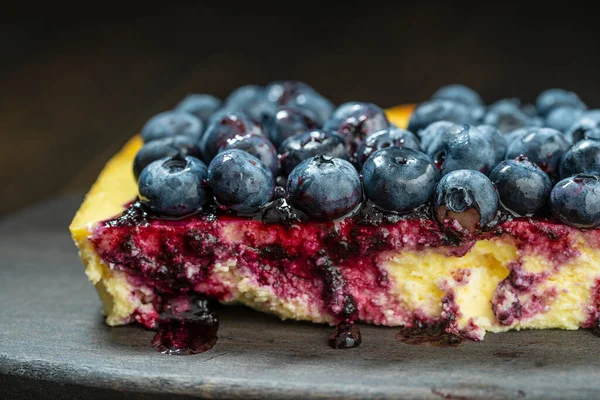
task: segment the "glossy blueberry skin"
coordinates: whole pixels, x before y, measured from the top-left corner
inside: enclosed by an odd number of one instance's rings
[[[329,132],[322,130],[315,130],[308,132],[303,132],[295,135],[285,140],[279,148],[280,159],[282,171],[285,176],[289,175],[294,168],[303,161],[318,155],[323,155],[347,160],[349,157],[344,138],[340,135],[334,132]]]
[[[172,157],[178,154],[185,156],[188,155],[202,160],[201,151],[199,145],[193,140],[186,136],[173,136],[155,140],[145,144],[134,157],[133,168],[134,175],[137,180],[145,167],[152,162],[168,156]]]
[[[583,113],[583,110],[575,107],[569,106],[561,106],[555,108],[551,111],[550,111],[546,117],[544,124],[547,127],[552,128],[564,133],[568,132],[571,127],[579,120]]]
[[[600,115],[597,119],[589,116],[589,114],[586,113],[577,121],[573,124],[567,132],[566,135],[572,143],[576,143],[582,140],[587,139],[593,139],[600,140]]]
[[[516,137],[509,145],[507,150],[506,159],[514,159],[522,155],[527,157],[531,161],[537,164],[545,172],[551,175],[557,172],[560,159],[569,147],[571,142],[559,131],[549,128],[530,128],[526,134]]]
[[[456,125],[455,123],[448,121],[436,121],[425,128],[419,131],[418,135],[421,141],[421,148],[426,154],[430,146],[434,141],[435,137],[436,138],[449,128]]]
[[[485,173],[489,173],[492,168],[495,164],[495,151],[492,139],[489,134],[485,134],[475,127],[468,125],[455,125],[446,129],[439,135],[434,140],[428,148],[427,154],[439,169],[443,176],[454,170],[467,169],[471,169]]]
[[[600,140],[586,139],[577,143],[566,151],[561,160],[559,170],[561,180],[573,175],[580,174],[600,175]]]
[[[277,147],[286,139],[296,134],[316,129],[318,125],[311,116],[311,113],[295,107],[285,106],[281,106],[274,115],[264,120],[264,128],[272,143]]]
[[[219,152],[231,149],[237,149],[245,151],[259,159],[265,166],[271,170],[273,177],[277,175],[279,167],[279,161],[277,151],[273,144],[264,136],[255,134],[248,134],[250,135],[236,136],[229,139],[219,148]]]
[[[420,141],[412,132],[395,127],[390,127],[367,136],[360,145],[357,152],[357,166],[362,167],[366,161],[372,154],[378,150],[392,146],[400,148],[407,148],[420,151]]]
[[[319,155],[305,160],[294,168],[288,178],[287,187],[290,205],[291,204],[314,219],[331,220],[344,216],[358,206],[362,199],[362,189],[359,175],[354,166],[347,161],[342,159]]]
[[[212,114],[220,108],[223,102],[217,97],[207,94],[188,94],[175,108],[176,111],[186,112],[195,116],[201,120],[206,124]]]
[[[169,218],[180,218],[197,212],[206,203],[208,196],[204,182],[207,177],[207,167],[203,162],[193,157],[178,155],[174,157],[165,157],[152,162],[142,170],[138,182],[139,198],[144,208],[154,215]]]
[[[471,124],[475,122],[473,117],[472,110],[463,104],[446,100],[436,99],[438,100],[432,100],[422,103],[416,107],[411,116],[407,129],[412,132],[419,134],[420,131],[436,121],[447,121],[459,124]]]
[[[210,161],[216,155],[220,147],[224,146],[227,140],[237,136],[242,136],[252,134],[263,135],[262,127],[242,111],[232,112],[220,112],[213,116],[213,117],[203,136],[201,143],[201,147],[203,154],[203,160]]]
[[[505,160],[496,166],[489,175],[490,179],[494,184],[496,188],[501,202],[503,206],[517,216],[531,216],[537,213],[547,204],[552,186],[551,180],[547,174],[540,169],[537,165],[526,160]]]
[[[433,200],[434,216],[438,222],[454,230],[452,226],[444,223],[444,219],[456,219],[462,228],[472,233],[478,229],[483,228],[493,220],[497,214],[499,201],[498,196],[493,184],[488,177],[477,171],[469,170],[457,170],[449,173],[441,178],[434,191]],[[450,212],[455,213],[454,218]],[[460,228],[455,231],[460,232]]]
[[[502,134],[498,129],[490,125],[478,125],[477,128],[480,131],[485,135],[490,137],[493,145],[495,157],[494,164],[496,164],[503,160],[506,153],[507,147],[507,135]]]
[[[587,107],[578,96],[576,93],[562,89],[552,88],[544,91],[539,94],[536,100],[536,105],[539,115],[545,116],[549,114],[549,112],[558,107],[563,106],[570,106],[585,110]]]
[[[504,99],[490,106],[483,120],[483,124],[496,127],[500,132],[505,133],[513,131],[520,128],[530,126],[532,122],[530,117],[523,112],[520,107],[520,103],[511,99]]]
[[[158,114],[149,119],[141,129],[141,135],[145,144],[153,140],[180,135],[186,136],[195,141],[199,141],[202,136],[204,125],[202,121],[193,115],[188,113],[177,111],[167,111]]]
[[[437,99],[448,100],[460,103],[470,107],[480,106],[484,104],[482,99],[479,94],[472,89],[462,84],[450,84],[452,85],[447,85],[440,88],[433,94],[432,99]]]
[[[225,109],[232,112],[242,111],[252,118],[256,121],[261,122],[266,116],[273,115],[277,108],[276,104],[268,100],[265,88],[255,85],[247,85],[235,89],[226,99],[224,105]]]
[[[208,179],[217,202],[221,205],[241,214],[251,214],[256,212],[271,200],[275,185],[273,175],[269,169],[258,159],[247,152],[237,149],[230,149],[217,154],[208,166]]]
[[[366,161],[362,169],[364,187],[367,198],[384,210],[399,212],[409,211],[430,201],[432,197],[433,190],[440,177],[439,172],[425,153],[407,148],[389,147],[377,151]]]
[[[358,102],[349,102],[341,105],[335,110],[330,118],[325,124],[323,129],[327,131],[333,131],[340,134],[346,141],[348,151],[351,157],[355,157],[358,147],[363,139],[368,135],[389,127],[390,125],[384,110],[372,103]]]
[[[554,216],[565,224],[580,228],[595,228],[600,226],[600,181],[597,176],[589,175],[574,175],[576,176],[566,178],[557,183],[552,190],[550,197],[551,208]]]
[[[312,87],[304,82],[291,80],[282,80],[280,81],[274,81],[269,83],[265,88],[267,99],[271,102],[281,105],[285,105],[298,96],[307,93],[316,93],[316,90]]]
[[[288,105],[294,107],[301,109],[308,113],[312,116],[319,127],[323,126],[328,119],[330,118],[334,111],[335,107],[333,103],[325,97],[318,93],[314,92],[315,93],[304,93],[297,96],[288,102]]]

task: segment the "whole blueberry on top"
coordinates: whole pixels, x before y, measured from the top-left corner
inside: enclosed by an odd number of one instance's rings
[[[222,101],[217,97],[207,94],[188,94],[175,108],[175,110],[189,113],[195,116],[201,120],[206,124],[210,116],[221,107]]]
[[[544,172],[535,164],[523,159],[507,160],[503,161],[494,168],[490,174],[490,179],[495,185],[502,205],[507,209],[518,216],[531,216],[537,213],[547,204],[552,186],[549,176]]]
[[[470,124],[474,122],[471,108],[463,104],[448,100],[436,99],[419,104],[413,111],[408,126],[409,131],[419,134],[419,131],[425,128],[434,122],[439,121],[447,121],[459,124]]]
[[[360,177],[355,168],[346,160],[320,155],[305,160],[294,168],[288,178],[287,188],[289,196],[289,203],[314,219],[332,220],[344,216],[357,207],[362,199],[362,191]]]
[[[335,110],[330,118],[325,124],[323,129],[327,131],[333,131],[339,133],[346,141],[348,151],[351,157],[355,157],[358,147],[363,139],[370,134],[389,127],[390,125],[385,112],[378,106],[372,103],[358,102],[349,102],[341,105]]]
[[[523,112],[520,107],[520,102],[514,101],[511,99],[504,99],[490,106],[483,120],[483,124],[494,126],[503,133],[509,132],[524,127],[531,126],[531,118],[524,113]]]
[[[207,192],[204,183],[207,177],[207,168],[203,162],[193,157],[178,155],[171,157],[165,157],[152,162],[143,169],[140,175],[138,183],[139,196],[142,206],[151,213],[157,216],[171,218],[177,218],[189,215],[198,211],[207,202]]]
[[[582,140],[587,139],[593,139],[600,140],[600,117],[596,119],[588,116],[586,112],[584,115],[570,127],[566,134],[572,143],[576,143]]]
[[[595,228],[600,226],[600,181],[598,177],[593,175],[577,175],[563,179],[557,183],[552,190],[550,197],[550,201],[553,215],[562,222],[568,225],[580,228]]]
[[[318,155],[325,155],[332,157],[344,159],[348,160],[348,152],[346,148],[344,138],[339,134],[322,130],[314,130],[312,131],[299,133],[285,140],[279,148],[280,160],[283,174],[289,175],[294,168],[303,161]]]
[[[477,128],[480,131],[485,135],[489,136],[493,144],[495,157],[494,164],[496,164],[503,160],[506,153],[507,147],[507,135],[503,134],[496,128],[490,125],[478,125]]]
[[[319,127],[324,125],[326,121],[330,118],[335,108],[334,104],[329,100],[327,98],[316,92],[306,92],[295,97],[288,102],[288,105],[298,108],[310,113]]]
[[[241,214],[250,214],[255,213],[271,200],[275,185],[273,175],[269,169],[258,159],[247,152],[237,149],[230,149],[217,154],[208,166],[208,178],[216,200],[221,205]]]
[[[469,170],[455,170],[442,177],[436,186],[433,197],[434,218],[447,228],[459,234],[472,233],[483,228],[495,218],[498,210],[498,196],[493,184],[488,177],[477,171]]]
[[[365,162],[375,151],[392,146],[402,148],[408,148],[416,150],[420,150],[420,143],[418,138],[414,134],[409,131],[395,127],[391,127],[371,134],[366,137],[358,148],[357,155],[357,163],[359,167],[362,167]]]
[[[554,109],[560,106],[572,106],[583,110],[587,108],[577,94],[563,89],[554,88],[543,91],[539,94],[536,100],[536,106],[538,110],[538,113],[544,116]]]
[[[265,88],[267,99],[272,102],[281,105],[285,105],[301,94],[310,93],[314,93],[316,92],[314,88],[304,82],[292,80],[282,80],[280,81],[274,81],[268,84]]]
[[[231,149],[237,149],[245,151],[259,159],[265,166],[271,170],[273,177],[277,175],[279,167],[279,161],[277,152],[274,146],[265,136],[254,134],[250,134],[246,135],[237,135],[232,138],[230,138],[219,148],[219,152]]]
[[[559,168],[560,174],[560,178],[564,179],[572,175],[581,174],[600,175],[600,140],[584,139],[574,145],[565,152],[561,160]]]
[[[219,112],[212,118],[210,123],[207,128],[201,142],[201,147],[205,161],[210,161],[217,153],[219,148],[225,145],[227,140],[236,136],[242,136],[250,134],[263,135],[262,127],[241,110],[236,112]]]
[[[146,122],[141,131],[141,135],[144,142],[147,143],[153,140],[180,135],[186,136],[195,141],[199,141],[203,132],[203,122],[193,115],[185,112],[175,111],[167,111],[155,115]]]
[[[273,144],[277,147],[286,139],[296,134],[312,130],[317,128],[317,124],[312,116],[310,111],[306,111],[299,108],[287,106],[281,106],[274,115],[264,120],[264,128]]]
[[[550,111],[546,117],[545,122],[545,126],[551,128],[555,129],[564,133],[568,132],[575,122],[579,120],[583,113],[582,109],[571,106],[559,106]]]
[[[435,139],[450,127],[456,125],[455,123],[448,121],[437,121],[432,123],[425,128],[417,132],[421,142],[421,149],[426,153],[428,152],[429,146],[433,143]]]
[[[200,159],[202,158],[200,149],[197,142],[186,136],[173,136],[155,140],[146,144],[139,150],[134,159],[133,166],[134,175],[137,181],[142,170],[150,163],[157,160],[168,156],[172,157],[180,154],[184,156],[188,155]]]
[[[264,118],[275,113],[277,107],[276,104],[268,100],[266,91],[264,87],[253,85],[247,85],[238,88],[229,94],[224,103],[224,108],[229,111],[242,111],[255,120],[259,122]]]
[[[362,171],[365,193],[368,199],[381,208],[389,211],[402,212],[409,211],[430,201],[436,183],[440,178],[438,170],[432,163],[428,156],[421,152],[407,148],[389,147],[377,151],[365,162]]]
[[[495,151],[492,138],[489,134],[485,134],[475,127],[468,125],[453,125],[445,130],[435,138],[429,147],[427,153],[434,163],[440,169],[442,176],[454,170],[465,169],[470,169],[486,173],[488,173],[494,165],[495,157]]]
[[[570,144],[567,138],[559,131],[549,128],[530,128],[527,133],[515,138],[509,145],[507,150],[506,159],[514,159],[520,156],[527,156],[528,159],[541,167],[543,171],[552,174],[557,171],[560,160],[565,151],[569,148]]]
[[[472,89],[464,85],[460,84],[450,84],[440,88],[433,94],[432,99],[439,99],[448,100],[460,103],[470,107],[480,106],[484,104],[479,94]]]

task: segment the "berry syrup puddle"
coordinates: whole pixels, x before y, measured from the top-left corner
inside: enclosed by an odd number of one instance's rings
[[[362,341],[359,328],[353,322],[362,320],[381,324],[386,321],[383,309],[366,300],[384,292],[389,282],[386,273],[377,266],[377,256],[384,251],[438,249],[443,255],[460,257],[467,253],[477,241],[507,234],[515,238],[518,249],[543,255],[552,261],[555,269],[578,254],[573,245],[570,233],[581,231],[546,218],[513,218],[501,212],[491,231],[459,237],[441,228],[432,218],[430,208],[425,206],[403,215],[384,212],[367,202],[345,219],[332,222],[309,221],[303,214],[289,206],[283,198],[278,198],[254,216],[237,216],[221,208],[209,206],[201,213],[178,220],[157,219],[147,215],[138,201],[130,203],[122,214],[99,225],[90,237],[101,259],[113,269],[127,271],[129,281],[135,288],[143,288],[152,311],[136,310],[134,319],[148,329],[157,330],[151,345],[159,352],[180,355],[201,353],[212,348],[217,341],[218,317],[213,304],[235,298],[229,286],[212,273],[215,265],[235,258],[238,268],[248,272],[261,285],[269,286],[283,300],[306,294],[313,298],[319,313],[331,316],[337,326],[329,339],[329,346],[336,349],[359,347]],[[510,274],[500,285],[494,296],[493,309],[499,323],[509,325],[519,319],[539,313],[544,305],[544,298],[551,298],[557,293],[548,293],[534,304],[519,304],[517,294],[532,291],[533,286],[546,278],[548,273],[526,274],[518,261],[509,266]],[[466,338],[478,339],[458,331],[454,325],[458,309],[452,297],[443,298],[442,321],[413,317],[413,322],[406,325],[396,337],[402,343],[432,346],[457,346]],[[600,332],[597,312],[591,313],[586,326]],[[600,244],[600,233],[591,230],[589,241]],[[397,315],[401,320],[411,320],[410,315]],[[593,304],[600,305],[600,290]],[[389,297],[384,302],[397,303],[396,299]]]

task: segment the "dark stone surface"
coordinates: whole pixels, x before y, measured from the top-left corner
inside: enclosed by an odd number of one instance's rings
[[[286,322],[239,307],[223,308],[218,344],[211,351],[195,356],[178,357],[159,354],[149,345],[153,334],[136,326],[110,328],[104,325],[99,313],[100,303],[91,284],[87,281],[67,230],[68,223],[80,200],[77,196],[55,200],[26,209],[3,220],[0,226],[0,398],[63,398],[161,398],[169,396],[219,398],[334,398],[352,399],[359,398],[490,399],[509,398],[592,398],[600,396],[600,341],[587,331],[527,331],[487,335],[483,343],[467,342],[458,347],[439,348],[407,345],[394,340],[397,329],[361,325],[363,344],[358,349],[332,350],[326,343],[333,328],[306,323]]]

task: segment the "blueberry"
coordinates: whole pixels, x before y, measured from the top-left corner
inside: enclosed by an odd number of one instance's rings
[[[165,157],[152,162],[143,169],[139,178],[139,195],[142,205],[150,212],[158,216],[175,218],[189,215],[199,210],[207,202],[207,191],[204,185],[207,175],[206,165],[195,157],[178,155],[171,157]]]
[[[145,144],[138,152],[135,157],[133,164],[134,175],[137,181],[142,170],[150,163],[157,160],[168,156],[172,157],[178,154],[185,156],[188,155],[200,159],[202,158],[199,146],[195,141],[186,136],[173,136],[155,140]]]
[[[273,115],[276,110],[276,104],[268,100],[265,88],[254,85],[247,85],[238,88],[231,93],[225,100],[224,108],[229,111],[242,111],[258,122],[261,122],[266,116]]]
[[[590,117],[588,113],[584,113],[584,115],[570,127],[566,134],[572,143],[576,143],[584,139],[600,139],[600,115],[596,118]]]
[[[320,94],[315,92],[316,93],[304,93],[293,98],[287,105],[302,109],[307,112],[310,112],[318,126],[323,126],[325,123],[331,116],[335,108],[332,102]]]
[[[287,188],[289,195],[289,200],[292,205],[313,218],[331,220],[345,215],[357,207],[362,199],[361,183],[359,175],[353,165],[342,159],[320,155],[305,160],[294,168],[288,178]]]
[[[436,121],[426,127],[418,132],[418,135],[421,141],[421,149],[426,153],[428,152],[429,146],[433,143],[435,138],[436,138],[440,135],[446,130],[450,127],[456,125],[455,123],[448,121]]]
[[[237,135],[241,136],[251,134],[263,134],[261,126],[251,119],[248,115],[240,111],[235,112],[219,112],[212,118],[210,123],[205,132],[201,142],[201,147],[205,161],[210,161],[215,156],[219,148],[225,144],[227,140]]]
[[[317,125],[311,113],[295,107],[285,106],[281,106],[273,116],[264,121],[264,128],[273,144],[278,146],[286,139],[296,134],[312,130],[317,128]]]
[[[485,135],[489,136],[493,144],[495,157],[494,164],[496,164],[503,160],[506,153],[507,147],[507,135],[502,134],[498,129],[490,125],[480,125],[476,127],[480,131]]]
[[[583,110],[587,108],[585,104],[581,100],[575,93],[562,89],[552,88],[554,89],[547,89],[539,94],[536,100],[536,106],[538,110],[538,113],[544,116],[548,115],[554,108],[561,106],[572,106]]]
[[[585,139],[577,143],[566,151],[561,160],[559,169],[561,179],[564,179],[570,176],[578,174],[583,174],[600,175],[600,140]]]
[[[472,124],[474,120],[471,109],[463,104],[451,101],[437,99],[439,100],[432,100],[422,103],[416,107],[411,116],[408,126],[409,131],[419,134],[419,131],[425,128],[434,122],[439,121],[447,121],[459,124]]]
[[[141,131],[141,135],[144,142],[147,143],[153,140],[180,135],[186,136],[195,141],[199,141],[203,132],[203,122],[192,114],[178,111],[167,111],[155,115],[146,122]]]
[[[552,128],[560,131],[564,133],[568,131],[574,123],[578,121],[583,114],[583,110],[572,106],[561,106],[555,108],[547,114],[544,125],[547,127]]]
[[[568,139],[559,131],[549,128],[530,128],[527,133],[515,138],[509,145],[507,150],[506,159],[514,159],[522,155],[527,157],[530,161],[535,163],[542,168],[542,170],[552,175],[557,170],[561,158],[570,145]]]
[[[268,84],[265,89],[267,99],[272,102],[281,105],[285,105],[301,94],[310,93],[314,93],[316,92],[314,88],[304,82],[291,80],[286,80],[284,81],[275,81]]]
[[[372,103],[356,102],[349,102],[341,105],[335,110],[330,118],[325,124],[323,128],[324,130],[337,132],[345,138],[349,154],[352,158],[356,157],[356,152],[361,142],[367,135],[389,127],[390,125],[385,112],[378,106]]]
[[[600,226],[600,181],[597,176],[580,174],[562,180],[556,184],[551,193],[550,198],[551,206],[553,215],[559,220],[568,225],[580,228],[595,228]]]
[[[457,170],[449,173],[441,178],[434,191],[433,200],[434,216],[439,223],[460,234],[465,230],[471,233],[486,226],[496,217],[498,209],[498,196],[493,184],[488,177],[477,171],[469,170]]]
[[[294,168],[303,161],[309,158],[319,155],[326,155],[332,157],[344,159],[348,160],[348,152],[346,148],[344,138],[340,135],[334,132],[329,132],[321,130],[315,130],[308,132],[303,132],[295,135],[285,140],[279,148],[280,159],[282,170],[285,175],[289,175]]]
[[[362,169],[362,173],[366,197],[379,207],[388,211],[403,212],[411,210],[424,204],[431,200],[434,187],[439,178],[439,172],[427,155],[419,151],[407,148],[388,147],[377,151],[366,161]]]
[[[434,163],[440,170],[442,175],[445,175],[451,171],[462,169],[470,169],[486,173],[488,173],[495,164],[495,151],[491,136],[483,133],[474,126],[466,125],[452,125],[435,138],[429,147],[427,153]]]
[[[278,154],[274,146],[265,136],[254,134],[250,134],[241,136],[237,135],[227,140],[218,150],[221,151],[232,149],[237,149],[245,151],[259,159],[265,166],[271,170],[273,176],[276,176],[279,168]]]
[[[221,107],[222,101],[216,97],[208,94],[188,94],[175,108],[176,111],[186,112],[192,114],[201,120],[206,124],[210,116]]]
[[[420,143],[418,138],[414,134],[409,131],[395,127],[390,127],[368,135],[363,141],[357,151],[357,163],[359,167],[362,167],[365,162],[375,151],[392,146],[402,148],[407,148],[416,150],[420,150]]]
[[[501,202],[504,207],[518,216],[530,216],[536,214],[547,204],[552,186],[549,176],[544,172],[535,164],[524,159],[518,159],[516,160],[506,160],[497,165],[490,174],[490,179],[495,185]]]
[[[245,151],[237,149],[230,149],[217,154],[208,166],[208,178],[215,197],[218,203],[232,210],[242,214],[251,214],[257,211],[271,200],[275,185],[272,172],[258,159]]]
[[[433,94],[432,99],[439,99],[448,100],[464,104],[465,105],[471,107],[480,106],[484,104],[479,94],[472,89],[464,85],[458,84],[451,84],[440,88]]]
[[[483,120],[483,124],[494,126],[503,133],[509,132],[524,127],[531,126],[531,118],[524,113],[520,108],[520,102],[512,99],[504,99],[497,102],[490,106]]]
[[[280,105],[286,105],[300,109],[309,114],[318,125],[314,127],[321,127],[330,116],[334,109],[333,104],[319,93],[313,88],[305,83],[297,81],[275,81],[266,86],[267,96],[270,101]]]

